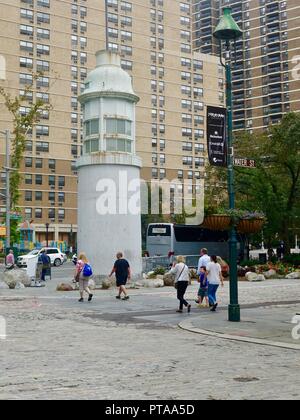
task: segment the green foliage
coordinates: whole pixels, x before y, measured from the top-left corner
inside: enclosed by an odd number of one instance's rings
[[[163,267],[157,267],[154,271],[155,276],[159,275],[163,275],[166,274],[167,270]]]
[[[300,269],[300,254],[293,254],[285,257],[284,258],[283,262],[287,264],[294,265],[292,266],[299,267]]]
[[[19,243],[20,241],[19,220],[11,220],[10,233],[11,242],[12,244]]]
[[[32,104],[28,104],[26,97],[28,93],[32,91],[33,85],[37,78],[43,74],[39,73],[33,76],[33,83],[25,87],[24,92],[24,96],[12,96],[4,87],[0,87],[0,95],[4,100],[4,105],[11,115],[13,126],[13,133],[11,157],[11,166],[14,170],[10,176],[11,208],[13,209],[17,208],[20,197],[20,185],[22,178],[20,171],[21,164],[24,156],[26,144],[27,136],[29,132],[40,119],[41,113],[44,110],[50,110],[51,106],[45,103],[41,100],[36,100],[36,102]],[[24,105],[30,110],[25,115],[20,113],[20,107]]]
[[[267,219],[264,229],[264,235],[267,246],[282,239],[286,246],[286,252],[289,253],[296,229],[300,229],[300,114],[290,113],[285,116],[280,124],[271,126],[268,133],[239,133],[235,140],[235,156],[247,157],[256,160],[256,169],[240,168],[235,168],[235,181],[236,203],[237,208],[253,212],[261,212],[265,214]],[[212,200],[205,205],[208,206],[228,208],[227,187],[225,182],[226,176],[226,171],[213,168],[208,171],[209,175],[209,180],[212,184],[210,194],[207,198]]]

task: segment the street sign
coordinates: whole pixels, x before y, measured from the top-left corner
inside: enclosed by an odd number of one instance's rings
[[[212,166],[227,167],[227,138],[226,134],[227,112],[225,108],[207,106],[207,133],[208,151],[209,161]]]
[[[254,159],[240,158],[235,158],[234,161],[234,166],[238,167],[251,168],[256,168],[256,161]]]

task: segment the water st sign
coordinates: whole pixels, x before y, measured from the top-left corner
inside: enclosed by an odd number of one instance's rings
[[[240,158],[235,158],[234,161],[234,166],[238,167],[249,168],[256,168],[256,161],[254,159]]]
[[[212,166],[227,167],[227,132],[226,128],[227,118],[227,110],[224,108],[207,106],[207,133],[208,151],[209,161]]]

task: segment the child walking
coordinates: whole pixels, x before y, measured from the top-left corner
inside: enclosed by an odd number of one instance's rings
[[[200,307],[203,304],[204,298],[206,302],[206,307],[209,307],[208,292],[208,288],[207,271],[205,266],[203,266],[200,268],[200,272],[199,281],[200,285],[198,293],[198,298],[195,302],[199,304]]]

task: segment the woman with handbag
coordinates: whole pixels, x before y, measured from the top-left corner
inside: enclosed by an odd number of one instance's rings
[[[177,290],[177,297],[180,303],[179,310],[176,311],[179,313],[183,313],[183,306],[187,307],[188,314],[191,312],[191,305],[186,301],[184,297],[189,284],[189,269],[185,262],[185,258],[182,256],[178,256],[176,259],[177,263],[174,263],[174,265],[170,272],[171,274],[175,275],[175,287]]]

